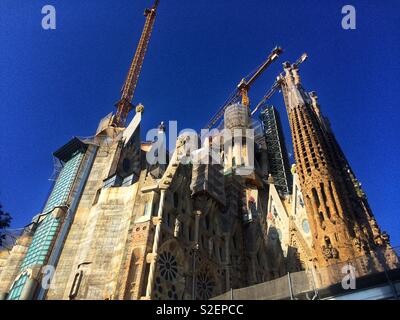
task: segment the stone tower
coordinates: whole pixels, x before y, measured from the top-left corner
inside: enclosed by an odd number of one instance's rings
[[[285,74],[281,76],[282,88],[291,130],[296,162],[296,169],[301,186],[312,234],[313,263],[316,268],[321,268],[333,265],[364,256],[370,257],[378,266],[382,261],[375,252],[391,251],[387,235],[380,231],[367,204],[365,196],[338,144],[326,118],[322,117],[315,93],[307,93],[302,86],[298,71],[298,66],[285,62],[284,66]]]

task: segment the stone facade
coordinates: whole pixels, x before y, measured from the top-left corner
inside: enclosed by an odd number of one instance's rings
[[[266,170],[256,161],[255,168],[251,169],[248,145],[239,146],[236,141],[228,141],[230,151],[226,155],[218,149],[217,156],[230,158],[224,165],[209,163],[192,164],[186,161],[192,152],[187,147],[191,137],[186,134],[179,136],[176,147],[168,164],[149,164],[145,157],[157,146],[156,142],[141,143],[140,127],[142,110],[137,112],[130,125],[125,129],[107,125],[102,121],[95,137],[81,141],[88,145],[86,153],[94,156],[81,192],[75,186],[64,207],[69,208],[70,226],[65,222],[58,230],[58,236],[48,262],[55,261],[55,272],[49,289],[42,289],[32,286],[30,294],[21,297],[48,299],[208,299],[229,290],[267,281],[285,274],[285,263],[279,240],[268,229],[266,214],[268,187]],[[15,263],[7,262],[0,273],[4,279],[2,289],[7,293],[18,273]],[[38,283],[42,281],[43,274],[41,267],[31,277]],[[211,156],[206,145],[195,151],[206,158]],[[211,141],[224,143],[224,136],[217,136]],[[15,272],[11,275],[4,270],[12,267]],[[84,177],[82,166],[76,177]],[[74,209],[72,204],[76,197],[80,197]],[[249,124],[245,123],[241,128],[244,132]],[[234,123],[228,130],[238,129]],[[238,170],[243,170],[241,175],[234,174]],[[234,107],[243,111],[245,106]],[[63,243],[57,251],[58,242]],[[64,239],[61,230],[66,230]],[[17,245],[13,250],[19,250]]]
[[[289,119],[296,162],[296,170],[304,198],[305,206],[312,233],[312,264],[317,268],[322,268],[364,256],[371,256],[370,262],[381,268],[386,264],[398,263],[397,258],[391,249],[387,235],[379,230],[367,203],[366,198],[361,189],[329,126],[327,119],[322,116],[315,93],[308,93],[303,89],[298,71],[298,66],[284,63],[285,75],[281,76],[283,94]],[[391,258],[379,259],[375,256],[378,250],[387,251]]]
[[[366,275],[371,266],[378,270],[398,264],[398,259],[390,246],[388,235],[379,229],[365,196],[330,127],[328,120],[323,116],[315,93],[306,93],[301,84],[297,66],[285,63],[285,73],[280,78],[291,130],[296,162],[293,172],[293,185],[291,193],[287,184],[284,192],[275,186],[268,160],[268,140],[249,133],[252,121],[248,107],[238,104],[228,106],[224,115],[224,131],[212,135],[193,150],[193,139],[199,138],[188,133],[181,134],[166,163],[150,162],[148,156],[162,153],[160,139],[142,143],[141,124],[144,108],[138,105],[134,118],[126,128],[114,126],[112,114],[101,120],[95,136],[85,139],[74,138],[54,154],[63,167],[43,212],[33,218],[31,232],[24,234],[9,253],[2,252],[0,258],[0,299],[65,299],[88,300],[209,299],[232,289],[244,287],[278,278],[290,272],[306,269],[319,270],[358,258]],[[329,283],[338,282],[330,272],[322,281]],[[50,286],[42,285],[48,281],[48,266],[52,267]],[[164,137],[164,125],[159,125],[158,138]],[[193,155],[198,162],[192,163]],[[283,141],[279,141],[282,150]]]
[[[10,252],[6,250],[0,252],[1,255],[4,260],[0,270],[0,298],[5,299],[8,291],[18,274],[19,269],[24,258],[28,250],[30,244],[32,240],[32,236],[29,234],[25,234],[19,238],[14,246]]]
[[[313,267],[311,262],[313,257],[312,244],[312,235],[310,227],[302,193],[297,174],[294,172],[293,177],[293,188],[291,193],[284,195],[280,194],[275,186],[273,179],[270,176],[270,184],[268,206],[268,224],[278,235],[285,257],[287,272],[294,272]],[[295,166],[291,169],[294,171]]]

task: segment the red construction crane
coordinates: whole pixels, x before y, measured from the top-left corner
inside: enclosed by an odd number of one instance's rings
[[[144,12],[144,16],[146,17],[145,24],[133,59],[125,82],[121,91],[122,95],[120,100],[116,104],[117,111],[113,118],[113,125],[119,127],[124,127],[127,119],[128,114],[133,108],[132,101],[144,59],[148,46],[155,20],[156,14],[156,10],[160,0],[156,0],[150,10],[147,7]]]

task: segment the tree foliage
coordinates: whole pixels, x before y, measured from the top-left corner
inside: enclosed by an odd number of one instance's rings
[[[4,230],[9,227],[11,222],[12,218],[10,214],[3,210],[3,207],[0,203],[0,248],[2,245],[2,243],[5,238],[5,235]]]

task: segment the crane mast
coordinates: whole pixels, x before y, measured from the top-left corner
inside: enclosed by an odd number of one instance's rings
[[[117,111],[113,118],[113,125],[117,127],[124,127],[127,119],[128,114],[133,107],[132,101],[142,67],[144,59],[148,46],[155,20],[156,16],[156,10],[158,6],[159,0],[155,0],[155,1],[151,9],[145,8],[144,15],[146,18],[143,30],[125,82],[121,90],[121,99],[116,104]]]

